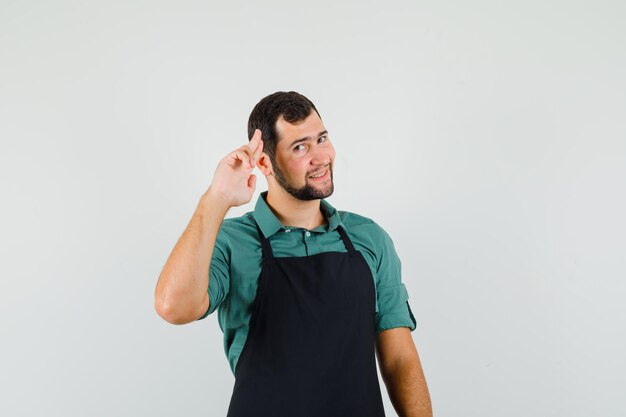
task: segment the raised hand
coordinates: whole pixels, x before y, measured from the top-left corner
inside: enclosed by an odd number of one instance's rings
[[[235,207],[246,203],[250,201],[256,186],[256,175],[251,173],[261,155],[263,147],[262,135],[260,130],[256,129],[252,138],[248,143],[236,149],[230,153],[220,161],[214,174],[213,179],[208,191],[212,193],[230,207]]]

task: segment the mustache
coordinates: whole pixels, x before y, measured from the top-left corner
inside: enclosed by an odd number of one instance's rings
[[[326,170],[327,169],[331,171],[332,173],[332,164],[330,163],[326,165],[321,169],[313,172],[308,173],[307,176],[308,177],[314,175],[316,175]]]

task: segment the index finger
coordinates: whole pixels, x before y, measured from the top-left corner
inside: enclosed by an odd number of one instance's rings
[[[254,132],[252,137],[250,141],[252,141],[256,139],[261,139],[262,135],[262,131],[261,130],[257,128]]]
[[[253,135],[248,144],[247,144],[250,149],[254,152],[255,150],[258,146],[261,141],[261,139],[262,133],[260,129],[255,129],[255,131]]]

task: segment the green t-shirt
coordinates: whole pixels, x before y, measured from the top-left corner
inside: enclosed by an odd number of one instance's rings
[[[224,349],[233,373],[247,337],[252,309],[262,265],[262,249],[255,223],[255,219],[264,234],[270,241],[274,257],[309,256],[328,251],[347,252],[337,229],[338,224],[343,226],[354,246],[364,257],[371,270],[376,290],[376,304],[375,333],[398,327],[408,327],[412,332],[417,326],[408,302],[409,295],[401,279],[401,263],[391,238],[380,226],[370,219],[351,212],[335,210],[325,199],[320,199],[320,207],[328,223],[311,230],[297,227],[283,226],[266,203],[267,190],[259,195],[254,210],[239,217],[224,219],[219,230],[210,265],[208,290],[210,302],[209,310],[197,320],[203,319],[218,309],[218,321],[224,336]]]

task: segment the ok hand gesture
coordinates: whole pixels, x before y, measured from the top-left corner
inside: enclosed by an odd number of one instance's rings
[[[251,173],[261,155],[263,147],[262,135],[260,130],[256,129],[252,138],[248,143],[234,150],[220,161],[214,174],[209,190],[217,195],[226,204],[230,207],[237,207],[250,201],[256,186],[256,175]]]

